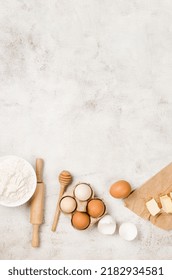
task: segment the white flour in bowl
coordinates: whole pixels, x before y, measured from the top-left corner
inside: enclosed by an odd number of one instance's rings
[[[33,168],[32,167],[28,162],[21,158],[14,156],[6,156],[8,157],[4,157],[0,158],[0,204],[2,205],[11,206],[15,206],[20,205],[28,201],[33,194],[35,190],[36,186],[36,175]]]

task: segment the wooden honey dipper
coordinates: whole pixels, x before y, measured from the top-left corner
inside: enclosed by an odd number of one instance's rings
[[[61,210],[60,209],[59,204],[62,197],[67,187],[68,186],[69,186],[72,181],[72,174],[71,176],[70,172],[66,171],[62,171],[59,176],[60,188],[60,192],[57,204],[52,227],[51,231],[52,229],[53,233],[56,229],[58,222]]]

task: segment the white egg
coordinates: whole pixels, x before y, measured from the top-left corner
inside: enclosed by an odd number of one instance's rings
[[[74,193],[75,197],[81,201],[85,201],[89,199],[92,195],[92,190],[90,186],[86,184],[82,183],[82,184],[77,185],[74,191]]]
[[[124,223],[120,225],[119,230],[119,235],[124,239],[128,241],[131,241],[135,239],[137,235],[138,231],[137,233],[137,226],[136,228],[135,224],[131,223],[127,222],[129,223]]]
[[[63,212],[67,213],[71,213],[76,209],[77,205],[76,201],[73,197],[67,196],[65,197],[63,197],[60,202],[60,207]]]
[[[100,221],[99,219],[98,226],[98,231],[103,234],[107,235],[111,235],[115,233],[116,228],[116,224],[113,218],[109,215],[105,215]]]

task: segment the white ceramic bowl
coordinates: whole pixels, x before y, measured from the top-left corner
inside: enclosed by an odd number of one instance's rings
[[[19,206],[25,203],[31,198],[34,193],[36,189],[37,180],[35,171],[34,170],[30,163],[23,159],[19,157],[15,156],[3,156],[5,157],[0,157],[0,205],[11,207]],[[9,185],[8,189],[4,190],[4,186],[7,182]],[[18,185],[20,185],[20,189],[17,188]],[[16,195],[19,194],[20,192],[20,196]]]

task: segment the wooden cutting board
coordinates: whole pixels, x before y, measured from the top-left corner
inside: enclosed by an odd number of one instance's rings
[[[154,198],[159,205],[160,201],[159,197],[163,195],[168,194],[172,191],[172,163],[171,163],[163,169],[140,187],[135,190],[125,199],[124,200],[125,206],[135,213],[139,216],[145,219],[150,220],[151,223],[160,228],[166,230],[172,230],[172,214],[168,214],[163,212],[158,214],[155,216],[150,215],[150,214],[146,207],[146,202],[152,198]]]

